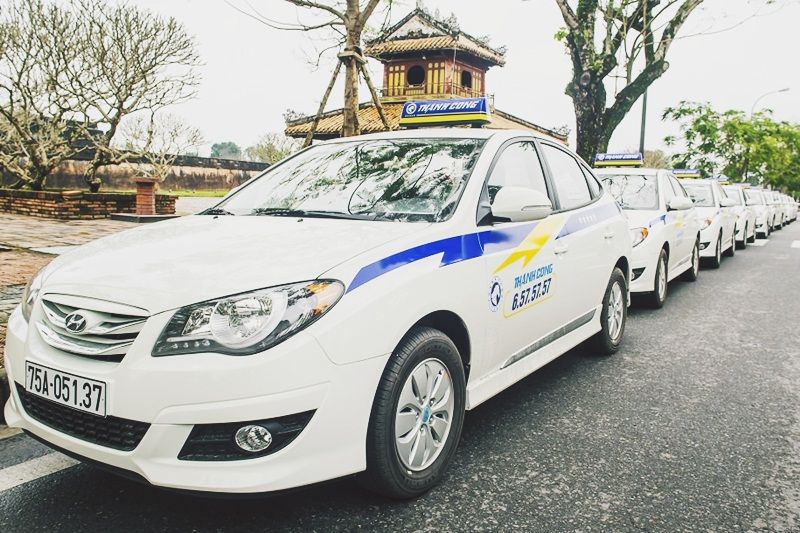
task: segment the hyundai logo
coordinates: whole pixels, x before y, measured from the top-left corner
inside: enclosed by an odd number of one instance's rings
[[[76,311],[67,315],[65,319],[65,328],[70,332],[76,334],[83,332],[87,324],[87,320],[80,311]]]

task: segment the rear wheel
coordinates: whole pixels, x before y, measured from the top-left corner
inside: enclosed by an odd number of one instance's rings
[[[367,438],[367,469],[360,477],[360,481],[368,488],[391,498],[404,499],[419,496],[437,484],[441,479],[457,447],[463,425],[466,392],[464,367],[458,351],[453,342],[439,330],[419,326],[409,332],[392,355],[382,375],[372,409]]]
[[[627,317],[627,283],[626,278],[621,269],[615,268],[608,283],[603,299],[601,314],[601,330],[591,340],[594,348],[603,355],[610,355],[617,352],[623,338]]]
[[[685,272],[682,276],[682,279],[686,281],[693,282],[698,279],[700,263],[699,250],[699,237],[696,241],[692,252],[691,265],[690,269]]]
[[[663,307],[667,296],[668,288],[668,258],[666,250],[662,249],[659,255],[655,274],[654,285],[654,290],[648,294],[648,303],[650,307],[657,309]]]

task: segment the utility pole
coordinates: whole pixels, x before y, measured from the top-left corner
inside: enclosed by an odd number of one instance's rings
[[[649,91],[645,90],[642,101],[642,111],[641,124],[640,141],[639,150],[644,156],[645,148],[646,126],[647,103],[648,93]]]

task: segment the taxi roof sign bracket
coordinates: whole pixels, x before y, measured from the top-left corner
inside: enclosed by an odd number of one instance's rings
[[[643,153],[598,153],[594,159],[594,167],[642,167],[644,163]]]
[[[399,124],[402,127],[410,128],[440,126],[445,125],[471,125],[475,127],[479,127],[491,121],[491,111],[488,98],[483,97],[477,98],[459,98],[440,100],[411,101],[404,104]]]

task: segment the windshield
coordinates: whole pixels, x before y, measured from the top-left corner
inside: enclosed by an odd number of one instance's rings
[[[733,201],[736,205],[741,206],[742,204],[741,198],[738,189],[734,187],[723,187],[727,197]]]
[[[603,180],[605,187],[614,197],[623,209],[655,210],[659,208],[658,193],[658,188],[656,176],[634,175],[620,174],[622,175],[604,175],[598,176]]]
[[[702,184],[696,184],[682,183],[686,191],[694,201],[696,206],[703,207],[715,207],[715,204],[712,190],[710,185]]]
[[[485,140],[479,139],[425,138],[357,141],[314,146],[270,170],[207,213],[212,214],[293,216],[314,216],[436,222],[448,218],[455,208]]]
[[[746,200],[752,204],[753,202],[757,205],[763,205],[764,201],[762,196],[760,192],[755,190],[745,190],[745,194]]]

